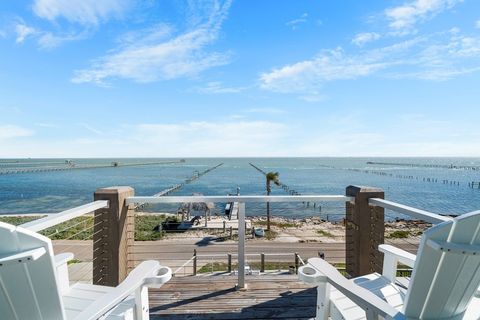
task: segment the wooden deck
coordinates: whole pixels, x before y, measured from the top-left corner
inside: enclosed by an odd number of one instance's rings
[[[284,275],[246,276],[247,290],[243,291],[235,291],[236,277],[220,275],[174,278],[158,290],[150,289],[150,309],[151,319],[168,319],[172,320],[183,319],[289,319],[311,319],[315,317],[316,303],[316,288],[302,283],[298,279],[296,275]]]

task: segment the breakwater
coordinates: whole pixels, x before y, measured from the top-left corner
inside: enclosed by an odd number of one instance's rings
[[[471,181],[466,184],[456,180],[448,179],[440,179],[432,177],[424,177],[412,175],[408,175],[396,174],[391,173],[382,171],[361,169],[351,168],[347,168],[346,170],[357,172],[376,175],[397,178],[402,179],[415,180],[430,183],[436,183],[444,185],[457,186],[468,186],[469,188],[480,189],[480,182]]]
[[[389,162],[382,162],[368,161],[367,164],[372,165],[396,166],[409,167],[433,168],[450,169],[454,169],[475,170],[480,170],[480,166],[456,165],[452,164],[430,164],[432,163],[427,164],[423,163],[424,164],[416,163],[411,163]]]

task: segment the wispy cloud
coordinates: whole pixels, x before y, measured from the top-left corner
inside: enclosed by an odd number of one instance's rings
[[[36,15],[42,18],[52,21],[62,18],[73,23],[78,23],[82,25],[96,25],[113,17],[120,17],[130,5],[130,0],[54,0],[35,0],[33,6],[33,10]]]
[[[22,127],[15,125],[0,125],[0,140],[14,139],[15,138],[32,136],[34,133],[32,130]]]
[[[410,1],[399,6],[386,9],[385,14],[388,20],[390,21],[389,26],[395,30],[401,31],[402,30],[407,30],[413,28],[417,22],[426,20],[438,14],[443,11],[451,8],[464,0],[413,0],[415,1]]]
[[[208,82],[205,86],[201,87],[198,87],[194,89],[196,92],[204,94],[221,94],[238,93],[246,89],[244,88],[246,87],[231,87],[225,86],[220,82],[214,81],[216,82]]]
[[[389,63],[377,58],[369,56],[371,55],[354,56],[348,56],[341,47],[331,50],[324,50],[312,59],[299,62],[279,68],[273,70],[260,75],[261,88],[279,92],[308,92],[319,88],[321,84],[327,81],[350,79],[354,79],[362,76],[366,76],[376,71],[386,67]]]
[[[91,68],[76,71],[72,81],[76,83],[91,82],[104,85],[107,79],[118,78],[130,79],[139,82],[148,82],[194,76],[205,70],[213,67],[228,64],[230,56],[228,53],[210,52],[205,48],[217,40],[222,24],[228,13],[231,3],[227,0],[222,4],[214,3],[210,8],[210,13],[203,23],[188,31],[164,41],[152,41],[142,38],[119,48],[116,52],[95,60]]]
[[[19,23],[15,25],[16,39],[16,43],[19,44],[23,43],[25,40],[27,38],[37,33],[37,31],[32,27],[30,27],[23,23]]]
[[[79,125],[83,127],[89,131],[97,135],[102,135],[105,133],[102,131],[97,129],[86,123],[79,123]]]
[[[370,42],[377,40],[380,38],[380,34],[379,34],[375,32],[363,32],[365,33],[360,33],[356,34],[354,38],[352,39],[352,43],[358,46],[362,46],[367,43]]]
[[[252,108],[248,109],[244,112],[250,113],[254,113],[271,114],[284,114],[287,112],[283,109],[277,108]]]
[[[291,64],[260,74],[260,88],[278,92],[308,94],[318,91],[324,83],[339,80],[355,79],[381,73],[384,77],[403,78],[413,78],[438,81],[447,80],[460,75],[480,71],[480,37],[465,36],[454,30],[415,38],[388,46],[365,50],[356,54],[350,54],[339,48],[321,51],[318,55],[311,59]]]
[[[306,23],[307,21],[308,15],[307,13],[303,13],[299,18],[291,20],[286,23],[286,26],[291,27],[292,30],[294,30],[298,29],[300,25]]]
[[[143,144],[147,144],[151,146],[160,146],[170,155],[197,156],[246,156],[275,154],[275,151],[285,133],[286,128],[283,124],[266,121],[249,121],[238,119],[234,121],[220,122],[210,122],[206,121],[165,124],[142,124],[134,127],[134,133],[137,139]],[[156,148],[150,148],[151,151]]]
[[[41,49],[50,49],[55,48],[66,42],[76,41],[78,40],[85,39],[88,33],[82,32],[77,34],[73,34],[59,35],[49,32],[43,32],[38,38],[38,44]]]
[[[57,128],[60,126],[50,123],[37,122],[33,124],[36,126],[46,128]]]
[[[475,27],[479,29],[480,29],[480,19],[475,22]]]

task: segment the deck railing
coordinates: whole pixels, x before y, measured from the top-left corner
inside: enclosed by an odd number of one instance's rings
[[[104,200],[102,201],[96,201],[83,205],[70,209],[66,210],[56,214],[51,214],[45,217],[22,224],[21,227],[28,229],[35,232],[38,232],[59,224],[90,213],[102,208],[108,208],[109,202]]]
[[[371,198],[368,203],[372,206],[380,207],[394,211],[410,217],[416,219],[421,220],[432,223],[432,224],[436,224],[450,220],[452,219],[448,216],[444,216],[423,210],[400,204],[390,201],[378,198]]]
[[[227,273],[229,274],[238,272],[234,259],[238,260],[238,254],[234,253],[206,254],[197,254],[195,249],[193,256],[175,270],[172,274],[174,276],[181,276],[196,275],[199,273],[206,273],[210,270],[210,273]],[[281,272],[288,268],[288,271],[297,273],[300,266],[306,264],[297,252],[292,253],[245,253],[247,270],[251,273],[257,274],[274,271]],[[287,268],[283,265],[287,263]],[[200,264],[203,266],[199,268]]]
[[[245,288],[245,269],[246,265],[245,254],[245,236],[246,232],[245,223],[245,210],[246,204],[250,203],[301,202],[328,202],[326,201],[344,202],[353,200],[352,197],[340,195],[312,195],[290,196],[254,196],[176,196],[154,197],[127,197],[125,202],[127,206],[133,206],[138,203],[208,203],[223,202],[221,203],[234,202],[238,202],[238,248],[237,252],[238,256],[238,288]]]
[[[308,195],[274,196],[249,195],[237,196],[182,196],[136,197],[131,187],[114,187],[96,190],[94,198],[94,202],[23,224],[22,227],[38,232],[94,211],[91,219],[95,222],[87,228],[93,229],[93,282],[98,284],[117,285],[134,266],[131,258],[134,246],[134,215],[135,203],[158,203],[238,202],[238,233],[237,252],[230,253],[230,262],[226,264],[232,266],[232,255],[238,257],[238,287],[245,288],[245,267],[250,254],[245,251],[246,230],[245,211],[250,203],[300,203],[339,202],[345,204],[345,242],[346,272],[353,277],[375,271],[381,271],[383,257],[378,251],[378,245],[385,242],[385,209],[394,211],[413,218],[422,220],[435,224],[447,221],[452,218],[423,210],[385,200],[383,190],[374,188],[350,186],[346,188],[346,195]],[[174,273],[180,273],[188,266],[207,256],[197,255],[180,266]],[[298,256],[297,264],[304,260]]]

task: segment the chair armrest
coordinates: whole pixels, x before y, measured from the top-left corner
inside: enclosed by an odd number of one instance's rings
[[[57,277],[57,282],[59,289],[60,293],[62,294],[68,291],[70,286],[69,276],[68,269],[68,261],[72,260],[74,257],[73,253],[62,253],[54,256],[54,260]]]
[[[407,319],[401,312],[397,310],[382,299],[366,289],[359,286],[345,278],[337,269],[324,260],[319,258],[312,258],[308,260],[308,264],[313,268],[317,270],[326,277],[329,284],[333,286],[365,311],[368,319],[372,318],[376,318],[376,316],[381,316],[388,319]]]
[[[56,267],[58,267],[69,262],[69,261],[73,260],[75,254],[67,252],[69,253],[62,253],[54,256],[55,264]]]
[[[404,250],[390,245],[382,244],[383,245],[379,245],[379,251],[384,253],[386,255],[392,255],[396,257],[398,261],[399,262],[404,264],[412,268],[413,268],[415,263],[416,257],[416,255],[410,253]]]
[[[82,320],[94,320],[108,313],[110,310],[135,291],[148,283],[148,279],[157,277],[159,270],[167,267],[160,266],[158,261],[149,260],[143,262],[133,270],[130,273],[127,278],[109,293],[93,303],[88,309],[78,315],[75,319]],[[169,273],[171,278],[171,270],[168,268]],[[169,280],[169,278],[165,282]]]
[[[384,253],[384,257],[382,275],[388,279],[392,282],[394,282],[396,277],[398,264],[399,262],[413,268],[416,260],[416,255],[410,253],[404,250],[394,247],[395,246],[381,244],[378,249],[380,252]]]

